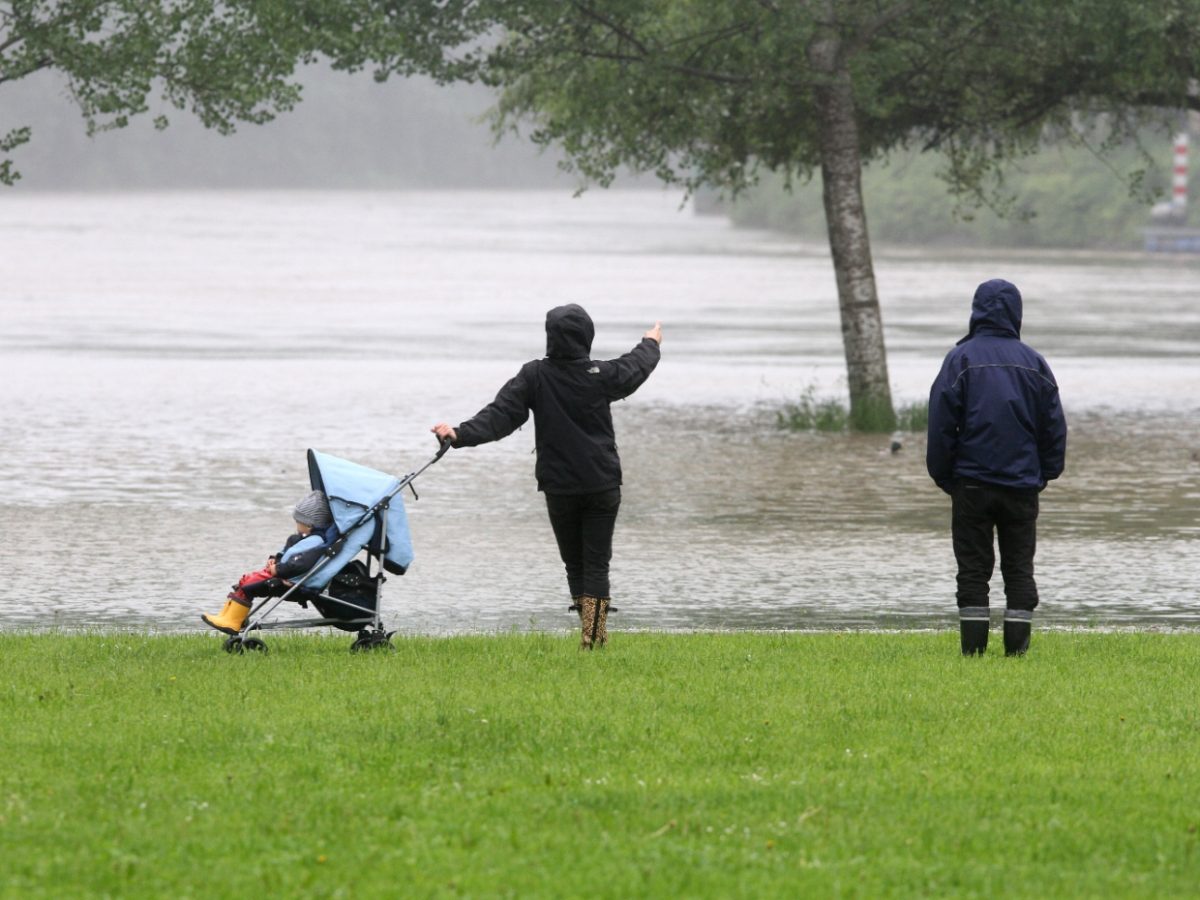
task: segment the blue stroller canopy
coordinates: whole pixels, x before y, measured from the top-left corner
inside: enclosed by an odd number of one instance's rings
[[[414,556],[403,497],[396,490],[401,484],[400,478],[339,458],[309,448],[308,460],[311,488],[323,491],[328,498],[332,515],[339,534],[355,533],[346,541],[343,553],[353,550],[347,557],[346,562],[372,539],[376,527],[374,515],[362,522],[364,514],[378,506],[387,505],[386,537],[383,559],[402,571],[412,564]],[[335,560],[306,587],[320,588],[339,571],[340,564]]]

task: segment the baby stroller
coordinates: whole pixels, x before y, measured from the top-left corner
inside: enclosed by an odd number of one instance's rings
[[[325,532],[323,554],[307,573],[292,582],[281,595],[261,599],[252,607],[241,632],[224,641],[227,653],[267,652],[267,645],[253,633],[269,630],[329,626],[357,634],[350,648],[352,652],[394,648],[390,640],[394,632],[385,631],[379,609],[385,573],[403,575],[414,558],[404,503],[392,501],[407,487],[418,497],[411,483],[445,454],[451,444],[443,441],[436,455],[420,468],[401,479],[309,448],[307,455],[311,487],[326,493],[334,522]],[[272,616],[284,601],[313,606],[320,618],[272,621]]]

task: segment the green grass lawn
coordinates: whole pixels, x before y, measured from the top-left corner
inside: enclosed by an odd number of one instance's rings
[[[350,655],[348,636],[272,638],[270,655],[228,656],[216,636],[0,635],[0,891],[5,896],[693,896],[760,897],[844,895],[1195,896],[1200,890],[1200,703],[1198,634],[1036,633],[1030,657],[961,659],[955,634],[617,634],[607,651],[581,655],[564,634],[400,639],[393,654]]]

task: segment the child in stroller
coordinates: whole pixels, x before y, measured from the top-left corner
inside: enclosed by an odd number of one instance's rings
[[[288,580],[300,577],[310,569],[337,535],[327,497],[322,491],[314,490],[299,501],[292,512],[297,531],[288,537],[281,551],[268,558],[264,568],[243,575],[228,595],[224,608],[215,615],[204,614],[200,617],[208,626],[234,636],[240,632],[254,601],[263,597],[284,595],[290,585]]]
[[[403,575],[413,561],[413,548],[401,492],[447,452],[450,443],[444,441],[436,455],[417,470],[401,478],[311,449],[307,453],[311,491],[295,508],[296,532],[279,555],[271,558],[263,569],[243,576],[220,615],[203,617],[206,624],[227,634],[223,647],[228,653],[267,652],[266,644],[253,633],[276,629],[327,627],[357,633],[351,651],[394,649],[381,617],[380,600],[386,574]],[[286,602],[315,607],[318,616],[274,620],[275,612]]]

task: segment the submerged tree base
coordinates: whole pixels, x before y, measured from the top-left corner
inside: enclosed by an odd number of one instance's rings
[[[1195,795],[1200,773],[1196,744],[1199,634],[1036,633],[1029,657],[962,659],[956,633],[614,634],[608,650],[580,654],[574,634],[397,639],[394,654],[349,654],[345,636],[279,636],[268,655],[228,656],[216,636],[0,635],[0,712],[5,759],[0,779],[5,848],[0,894],[15,896],[351,895],[590,896],[1181,896],[1193,894],[1200,872]]]
[[[869,433],[886,433],[894,431],[924,432],[928,424],[928,401],[902,405],[893,410],[890,404],[866,405],[853,413],[844,401],[834,398],[817,399],[814,386],[806,387],[796,402],[786,404],[776,415],[777,426],[783,429],[796,431],[844,432],[850,430]]]

